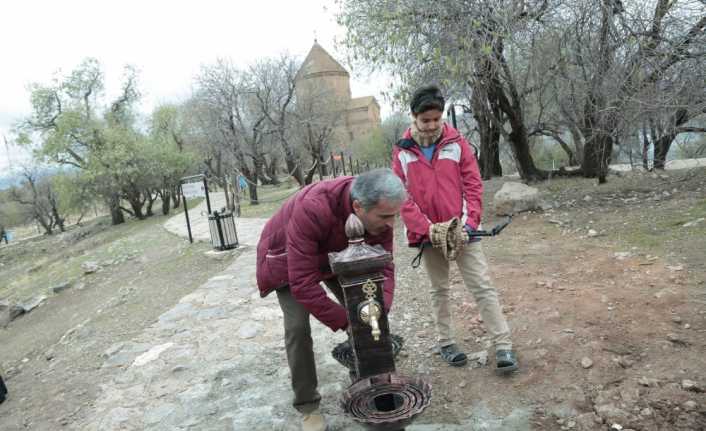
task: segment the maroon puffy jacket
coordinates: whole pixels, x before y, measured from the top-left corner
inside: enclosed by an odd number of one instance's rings
[[[287,200],[273,217],[266,223],[257,247],[257,284],[263,298],[273,290],[288,285],[294,298],[320,321],[335,331],[347,327],[347,316],[344,307],[328,297],[320,282],[334,277],[328,262],[328,253],[341,251],[349,245],[344,229],[347,218],[353,212],[350,196],[353,177],[341,177],[336,179],[320,182],[306,187]],[[394,289],[394,267],[391,262],[385,269],[384,296],[385,307],[388,312],[392,302]],[[366,235],[365,239],[370,245],[381,244],[387,251],[392,252],[393,244],[393,230],[375,236]]]

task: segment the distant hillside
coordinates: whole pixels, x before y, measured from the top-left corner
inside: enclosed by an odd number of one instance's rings
[[[11,187],[14,185],[19,185],[21,182],[21,177],[17,175],[9,174],[0,174],[0,191]]]
[[[3,190],[12,187],[13,185],[17,185],[21,184],[24,178],[17,170],[9,172],[4,172],[0,173],[0,190]],[[50,167],[44,166],[46,167],[36,168],[36,172],[39,178],[52,175],[62,171],[70,171],[71,169],[66,167],[48,166]]]

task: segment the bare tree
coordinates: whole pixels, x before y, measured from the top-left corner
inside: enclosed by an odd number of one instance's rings
[[[706,21],[703,5],[693,1],[675,2],[667,0],[658,0],[647,2],[607,0],[575,0],[566,2],[560,14],[564,21],[562,26],[555,26],[554,40],[558,41],[556,55],[560,59],[554,75],[556,101],[563,120],[577,143],[583,143],[579,157],[584,175],[605,181],[610,160],[618,143],[634,141],[634,136],[640,133],[643,143],[643,161],[647,160],[646,149],[650,140],[655,146],[655,160],[663,159],[676,135],[687,121],[703,113],[703,72],[706,55],[703,31]],[[699,97],[688,100],[679,94],[686,88]]]
[[[437,3],[431,10],[422,0],[388,1],[364,0],[343,1],[339,21],[349,30],[345,42],[355,55],[376,65],[386,66],[401,79],[402,87],[397,95],[403,97],[411,89],[423,82],[437,82],[447,89],[448,93],[472,110],[477,122],[484,154],[490,155],[487,165],[492,167],[500,138],[504,138],[510,145],[520,175],[527,180],[544,179],[548,174],[535,166],[530,153],[524,107],[525,90],[517,76],[518,70],[513,70],[508,47],[518,38],[530,38],[533,33],[540,30],[543,17],[549,10],[549,1],[514,1],[508,2],[486,1],[468,2],[459,0]],[[485,169],[486,177],[495,169]]]
[[[253,89],[249,87],[247,78],[243,72],[237,69],[225,60],[219,60],[213,65],[204,67],[197,78],[198,91],[195,96],[202,106],[208,128],[220,135],[220,139],[215,143],[222,145],[225,152],[234,159],[234,168],[247,179],[251,205],[258,205],[257,185],[265,163],[263,144],[267,132],[265,128],[267,117],[255,102],[256,98]]]
[[[341,126],[345,112],[345,102],[337,98],[328,88],[308,88],[304,91],[300,92],[296,102],[295,117],[297,125],[294,134],[303,152],[309,156],[312,164],[305,174],[304,181],[306,185],[312,182],[314,173],[318,170],[320,177],[328,176],[328,157],[331,152],[336,133],[343,133]]]
[[[287,171],[300,185],[305,185],[299,150],[296,145],[296,130],[297,124],[294,113],[296,84],[295,80],[300,64],[291,56],[284,54],[277,58],[269,58],[258,62],[249,68],[250,85],[253,89],[260,109],[267,119],[266,126],[272,135],[272,139],[278,143],[283,153]],[[273,151],[268,168],[268,174],[272,180],[276,181],[277,153]]]
[[[26,207],[29,214],[44,230],[47,235],[52,235],[57,227],[61,232],[65,232],[65,216],[60,213],[58,196],[51,183],[51,179],[46,177],[40,178],[36,170],[24,167],[22,174],[24,181],[21,188],[13,187],[10,191],[10,196],[12,200]]]

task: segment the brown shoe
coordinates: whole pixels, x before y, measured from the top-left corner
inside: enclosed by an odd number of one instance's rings
[[[316,410],[308,414],[303,414],[302,421],[302,431],[326,431],[327,427],[324,419],[319,410]]]

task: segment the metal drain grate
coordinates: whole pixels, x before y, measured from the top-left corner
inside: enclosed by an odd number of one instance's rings
[[[398,430],[410,424],[429,404],[431,400],[431,385],[421,379],[401,376],[394,373],[385,373],[363,379],[349,387],[343,394],[341,401],[341,405],[345,412],[358,422],[369,428],[378,431]]]

